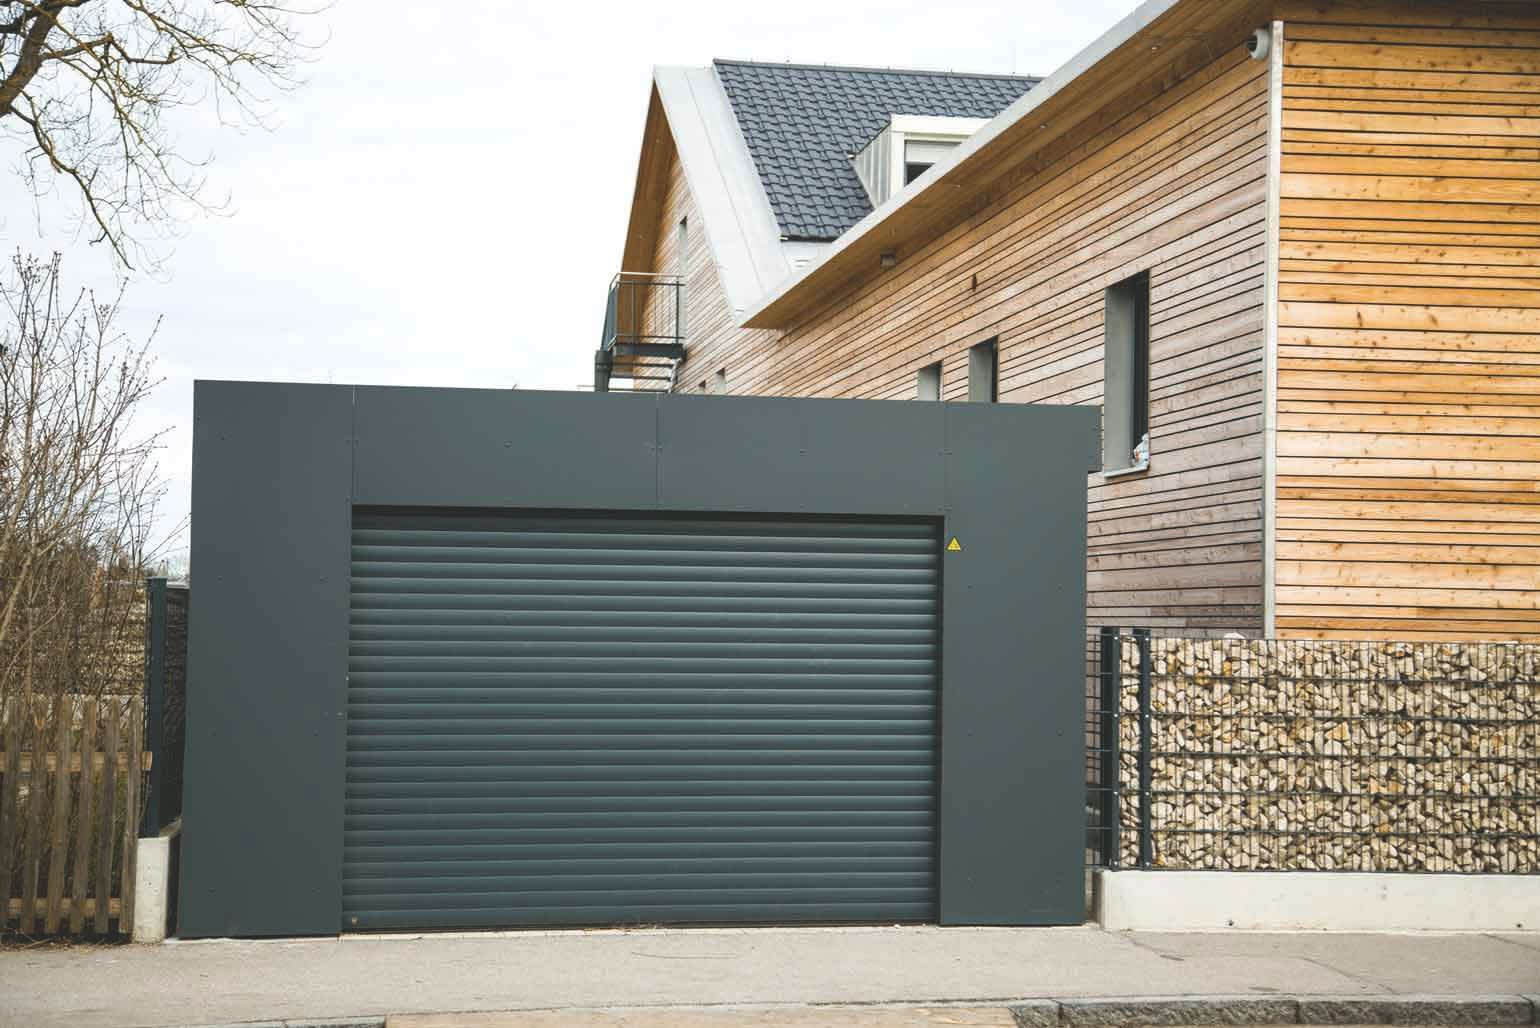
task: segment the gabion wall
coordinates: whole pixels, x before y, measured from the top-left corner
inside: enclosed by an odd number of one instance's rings
[[[1160,868],[1540,873],[1540,645],[1155,638],[1149,641],[1150,866]],[[1124,867],[1137,867],[1140,850],[1140,656],[1136,638],[1121,637],[1119,857]]]

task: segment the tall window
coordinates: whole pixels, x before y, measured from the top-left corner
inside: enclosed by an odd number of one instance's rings
[[[968,398],[970,402],[995,402],[998,398],[997,347],[996,340],[990,340],[971,347],[968,353],[968,373],[969,391]]]
[[[919,369],[916,375],[916,399],[924,401],[939,401],[941,397],[941,365],[939,361]]]
[[[1141,273],[1108,288],[1105,295],[1103,469],[1109,472],[1144,469],[1149,464],[1149,434],[1148,415],[1150,314],[1148,273]]]
[[[725,368],[720,368],[714,373],[713,382],[713,392],[720,395],[727,393],[727,373]]]
[[[688,218],[681,218],[677,225],[673,266],[673,273],[679,282],[685,282],[688,274],[689,230]],[[684,288],[674,288],[675,314],[674,332],[682,340],[686,333],[687,324],[684,292]]]

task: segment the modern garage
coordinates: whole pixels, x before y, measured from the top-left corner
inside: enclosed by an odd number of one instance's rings
[[[189,633],[189,727],[179,930],[184,937],[336,934],[340,932],[656,924],[1077,923],[1083,911],[1080,810],[1085,479],[1098,442],[1093,408],[199,382],[196,388],[192,560],[199,594]]]

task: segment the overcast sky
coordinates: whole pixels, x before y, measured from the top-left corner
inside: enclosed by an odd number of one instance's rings
[[[713,57],[1047,75],[1135,7],[1135,0],[1017,0],[1013,2],[785,0],[764,4],[687,0],[648,4],[474,0],[446,6],[442,16],[406,0],[336,0],[310,30],[323,40],[300,91],[283,98],[271,132],[211,132],[191,118],[181,128],[189,153],[212,152],[210,195],[230,198],[228,215],[188,222],[156,278],[130,281],[125,326],[140,333],[164,315],[156,347],[162,384],[140,427],[167,431],[161,465],[169,486],[161,519],[165,532],[187,517],[194,378],[569,389],[589,384],[608,280],[617,272],[653,64],[707,64]],[[67,235],[63,206],[45,208],[41,227],[13,176],[0,178],[0,236],[9,248],[65,251],[68,282],[110,288],[115,272],[106,254]],[[185,557],[185,532],[169,548]]]

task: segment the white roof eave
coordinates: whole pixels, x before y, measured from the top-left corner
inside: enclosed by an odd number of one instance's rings
[[[789,274],[790,268],[782,251],[779,230],[752,159],[726,95],[712,67],[661,67],[654,69],[654,80],[691,194],[698,209],[726,299],[737,320]]]

